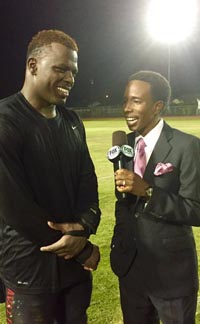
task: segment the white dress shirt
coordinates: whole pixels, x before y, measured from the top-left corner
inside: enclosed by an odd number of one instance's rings
[[[137,143],[139,139],[139,138],[143,138],[144,141],[146,145],[145,149],[146,159],[146,164],[147,164],[149,160],[155,146],[161,133],[162,129],[164,125],[164,123],[163,119],[160,119],[160,120],[156,126],[146,135],[143,137],[140,135],[136,137],[135,143],[135,152],[137,152]]]

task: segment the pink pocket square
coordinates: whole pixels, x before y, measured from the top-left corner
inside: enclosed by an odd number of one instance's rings
[[[166,173],[172,172],[174,168],[172,164],[170,163],[163,163],[159,162],[156,166],[154,171],[154,175],[158,176]]]

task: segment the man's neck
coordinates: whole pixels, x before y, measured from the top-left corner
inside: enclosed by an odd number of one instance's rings
[[[43,108],[36,109],[38,108],[32,107],[35,109],[43,116],[48,119],[50,119],[56,117],[56,107],[55,105],[51,105],[51,106]]]
[[[52,104],[53,105],[46,106],[40,105],[31,94],[26,91],[24,87],[23,87],[21,91],[21,92],[25,98],[29,103],[32,107],[34,109],[39,113],[46,118],[50,119],[55,117],[56,115],[56,106]]]

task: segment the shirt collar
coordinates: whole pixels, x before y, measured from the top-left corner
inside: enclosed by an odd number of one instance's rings
[[[137,146],[137,141],[142,137],[145,142],[146,146],[153,149],[161,133],[162,129],[164,125],[164,123],[163,119],[160,119],[160,120],[156,125],[148,134],[143,137],[141,135],[137,136],[136,135],[135,142]]]

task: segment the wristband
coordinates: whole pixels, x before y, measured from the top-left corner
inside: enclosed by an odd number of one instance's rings
[[[93,251],[93,244],[89,241],[88,241],[84,248],[78,255],[77,257],[76,255],[76,260],[82,264],[84,264],[85,261],[89,258]]]

